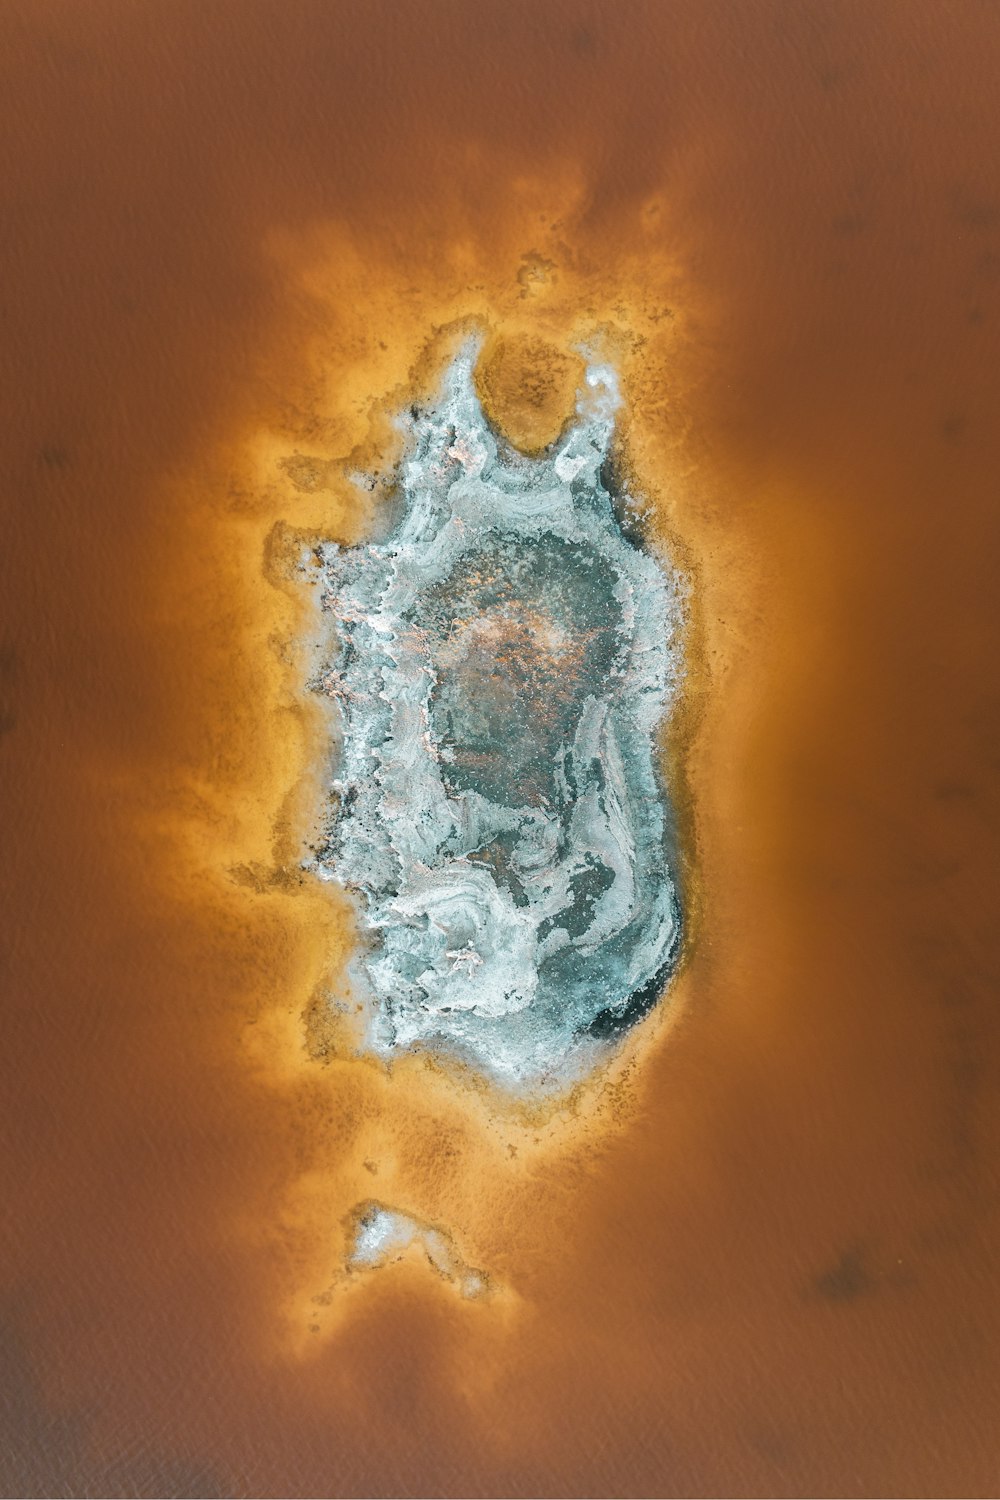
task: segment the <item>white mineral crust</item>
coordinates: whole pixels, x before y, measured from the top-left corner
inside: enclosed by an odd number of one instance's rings
[[[511,1086],[529,1084],[595,1058],[602,1044],[654,1003],[676,958],[680,933],[669,803],[657,767],[657,741],[680,677],[678,581],[659,559],[623,537],[603,475],[619,396],[611,368],[590,366],[571,430],[546,455],[533,460],[510,450],[490,431],[471,379],[478,346],[470,341],[450,368],[438,401],[409,418],[409,447],[398,477],[407,509],[394,534],[375,546],[322,549],[324,590],[332,597],[336,636],[325,681],[340,718],[339,812],[315,868],[356,895],[366,936],[353,976],[369,1007],[368,1045],[384,1054],[421,1044],[453,1053]]]

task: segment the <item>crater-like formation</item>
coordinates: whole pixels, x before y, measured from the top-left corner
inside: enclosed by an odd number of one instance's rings
[[[369,1008],[368,1044],[383,1054],[420,1044],[457,1053],[482,1070],[509,1083],[537,1082],[582,1062],[656,1002],[677,957],[681,917],[673,864],[672,817],[658,766],[657,740],[680,677],[678,580],[653,554],[623,535],[619,520],[629,502],[608,487],[608,452],[619,397],[610,367],[589,365],[572,428],[539,458],[516,453],[491,430],[476,397],[472,375],[478,347],[470,342],[447,372],[439,400],[408,415],[409,443],[398,477],[404,512],[392,536],[377,544],[346,550],[328,542],[319,549],[325,602],[334,614],[336,635],[321,686],[338,704],[340,738],[335,817],[315,868],[356,895],[366,942],[353,976]]]

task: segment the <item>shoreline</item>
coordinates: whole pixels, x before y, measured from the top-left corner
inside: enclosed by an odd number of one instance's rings
[[[320,705],[305,701],[291,715],[294,743],[276,733],[272,709],[257,755],[273,790],[262,798],[252,774],[241,799],[263,807],[242,854],[227,865],[248,872],[241,886],[220,888],[223,904],[250,916],[261,899],[279,903],[289,942],[303,957],[296,993],[276,997],[254,1022],[248,1060],[279,1094],[288,1090],[355,1097],[361,1113],[379,1122],[346,1143],[319,1131],[299,1147],[314,1164],[303,1181],[310,1208],[302,1209],[302,1187],[289,1182],[290,1213],[303,1224],[299,1254],[313,1267],[292,1296],[287,1336],[301,1353],[341,1326],[343,1309],[336,1297],[319,1314],[312,1299],[320,1292],[337,1228],[372,1191],[371,1164],[395,1156],[414,1119],[436,1119],[436,1132],[462,1144],[445,1193],[425,1171],[397,1171],[378,1183],[380,1199],[454,1236],[466,1260],[490,1270],[504,1255],[491,1234],[498,1185],[516,1218],[526,1182],[540,1169],[574,1172],[573,1163],[603,1152],[640,1116],[659,1064],[669,1063],[670,1040],[688,1013],[704,896],[697,840],[705,787],[697,762],[714,680],[707,662],[727,645],[706,622],[700,588],[714,561],[707,551],[700,557],[681,488],[668,481],[669,454],[658,477],[647,456],[656,439],[644,433],[645,470],[635,461],[630,442],[649,417],[641,406],[628,408],[628,369],[623,371],[628,419],[622,437],[629,477],[651,509],[651,546],[663,550],[688,583],[684,648],[685,679],[661,741],[681,849],[686,932],[682,956],[662,999],[591,1071],[541,1094],[512,1094],[447,1055],[420,1050],[386,1061],[345,1055],[343,1029],[324,997],[336,989],[352,939],[351,902],[293,872],[293,850],[308,837],[310,800],[315,801],[329,754],[329,722]],[[267,672],[271,705],[294,705],[316,651],[318,635],[308,624],[314,605],[294,566],[298,549],[323,535],[356,542],[379,526],[377,512],[365,504],[351,516],[347,495],[363,497],[347,476],[359,470],[361,453],[391,491],[391,459],[380,462],[369,435],[341,461],[322,453],[323,485],[289,500],[270,482],[268,510],[245,531],[242,577],[253,579],[253,551],[263,533],[268,598],[243,599],[260,621],[247,626],[247,669]],[[466,315],[429,343],[415,365],[407,401],[431,387],[451,348],[468,330]],[[403,393],[398,385],[368,420],[369,433],[391,434],[391,417]],[[273,436],[259,439],[272,474],[284,464]],[[270,872],[259,851],[268,844],[274,855]],[[257,642],[271,642],[266,670]],[[316,1173],[330,1172],[326,1190],[319,1189]]]

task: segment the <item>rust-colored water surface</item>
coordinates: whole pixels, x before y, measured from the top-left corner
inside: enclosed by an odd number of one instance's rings
[[[3,739],[4,1212],[0,1483],[5,1494],[991,1494],[998,1485],[997,745],[1000,224],[1000,12],[984,0],[624,3],[33,3],[2,5]],[[632,1031],[611,1065],[557,1101],[531,1109],[413,1055],[387,1068],[345,1050],[330,1003],[355,936],[347,904],[301,871],[329,754],[309,675],[310,605],[291,564],[301,537],[363,540],[392,509],[393,413],[428,392],[465,329],[485,330],[479,390],[495,421],[528,452],[550,443],[572,406],[582,340],[598,341],[621,374],[630,476],[690,588],[685,705],[668,747],[688,854],[689,945],[668,1004]],[[447,1240],[449,1263],[485,1275],[487,1292],[469,1299],[417,1246],[395,1265],[347,1274],[345,1249],[365,1203],[384,1203]]]

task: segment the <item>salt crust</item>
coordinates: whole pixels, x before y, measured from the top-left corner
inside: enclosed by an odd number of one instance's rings
[[[680,906],[670,862],[669,807],[656,764],[656,743],[681,677],[679,583],[667,565],[621,533],[622,496],[609,491],[607,460],[620,398],[613,368],[589,364],[572,426],[547,453],[533,460],[511,450],[490,428],[474,390],[475,340],[468,341],[447,371],[439,399],[404,416],[408,442],[397,480],[406,508],[393,534],[376,544],[345,550],[330,542],[320,547],[322,586],[335,624],[321,687],[336,704],[340,749],[334,792],[339,810],[313,869],[355,895],[365,940],[351,975],[368,1011],[366,1045],[385,1056],[419,1045],[455,1054],[515,1090],[591,1066],[607,1040],[656,999],[679,950]]]

